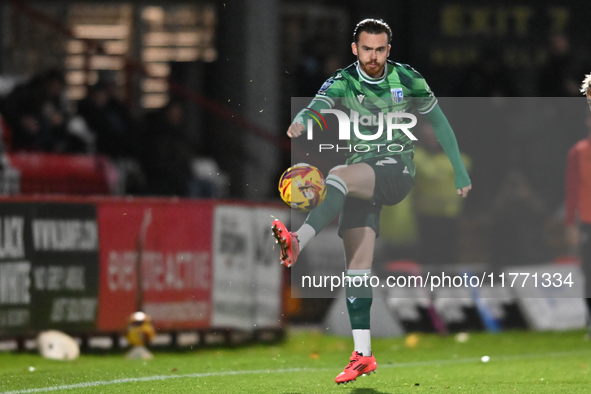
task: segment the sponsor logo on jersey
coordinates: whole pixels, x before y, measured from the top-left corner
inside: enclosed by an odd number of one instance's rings
[[[325,81],[318,92],[319,94],[323,93],[329,89],[335,82],[335,80],[331,78],[326,81]]]
[[[339,72],[334,78],[335,80],[338,79],[342,78],[342,74]]]
[[[394,100],[395,103],[399,103],[402,102],[403,98],[403,92],[402,88],[393,88],[395,89],[391,89],[391,95]]]
[[[360,104],[361,102],[362,104],[364,97],[365,99],[365,95],[363,94],[359,94],[358,93],[357,98]]]

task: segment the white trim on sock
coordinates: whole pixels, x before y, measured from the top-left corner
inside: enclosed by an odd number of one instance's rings
[[[369,329],[354,329],[352,331],[354,342],[354,350],[362,354],[365,358],[371,356],[371,337]]]
[[[371,269],[361,270],[353,270],[349,269],[345,272],[349,281],[348,285],[352,285],[356,287],[362,286],[367,286],[369,281],[371,280]]]
[[[371,275],[371,269],[361,270],[355,270],[349,269],[346,271],[346,275],[351,276],[362,276],[366,274],[369,276]]]
[[[302,250],[309,241],[313,239],[316,235],[314,228],[308,224],[304,223],[301,227],[295,234],[297,235],[299,242],[299,251],[301,252]]]
[[[340,191],[346,196],[348,193],[348,188],[345,182],[339,177],[333,174],[331,174],[327,177],[326,182],[328,186],[329,184],[335,187]]]

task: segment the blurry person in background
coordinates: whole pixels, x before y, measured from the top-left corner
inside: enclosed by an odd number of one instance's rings
[[[426,265],[447,265],[459,263],[459,221],[463,203],[463,199],[458,199],[456,191],[448,186],[454,182],[454,170],[446,154],[438,141],[430,123],[422,123],[417,135],[418,145],[415,149],[415,155],[414,159],[417,166],[413,196],[413,205],[417,218],[419,234],[419,263]],[[471,160],[467,155],[462,153],[461,158],[468,172],[471,166]]]
[[[140,154],[140,161],[147,180],[147,193],[151,195],[166,195],[189,196],[189,184],[191,177],[190,161],[194,153],[186,138],[184,127],[184,104],[180,101],[172,98],[166,106],[147,114],[144,119],[142,129],[143,148]]]
[[[66,128],[68,113],[63,97],[65,82],[63,74],[57,70],[49,70],[32,78],[29,82],[19,85],[6,97],[2,110],[7,122],[13,131],[12,140],[12,149],[17,150],[56,152],[65,152],[68,148],[68,136]]]
[[[185,127],[185,109],[184,104],[181,100],[173,98],[162,108],[147,114],[144,120],[142,130],[143,149],[140,153],[140,160],[146,179],[147,194],[152,195],[162,195],[188,197],[212,197],[215,193],[213,185],[208,181],[200,179],[194,173],[193,164],[198,156]]]
[[[79,116],[83,119],[93,138],[93,147],[92,152],[108,156],[116,167],[118,174],[118,179],[115,194],[133,194],[142,193],[145,189],[145,178],[138,160],[138,145],[134,127],[129,112],[122,102],[117,98],[114,90],[117,86],[111,81],[100,80],[96,84],[90,87],[88,96],[79,102],[77,110]]]
[[[1,110],[12,131],[11,142],[11,151],[24,151],[58,153],[84,153],[90,150],[89,146],[93,145],[94,139],[92,134],[81,117],[73,116],[65,98],[65,80],[62,71],[51,69],[35,76],[28,82],[16,86],[10,94],[5,98]]]
[[[90,87],[88,96],[79,102],[77,110],[79,115],[83,117],[87,125],[95,136],[96,153],[104,154],[112,158],[133,157],[135,154],[133,146],[132,128],[129,117],[125,113],[121,112],[111,96],[110,83],[102,81],[100,81]]]
[[[586,118],[586,125],[589,133],[587,137],[577,142],[568,152],[565,195],[566,215],[565,221],[566,229],[566,242],[573,248],[579,247],[579,253],[586,284],[585,295],[588,311],[588,318],[591,317],[591,193],[591,113]],[[591,111],[591,73],[584,78],[580,89],[581,93],[585,94]]]

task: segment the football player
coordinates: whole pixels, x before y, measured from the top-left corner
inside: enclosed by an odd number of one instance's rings
[[[354,342],[354,349],[348,365],[334,380],[339,384],[354,381],[358,376],[374,372],[377,367],[370,340],[370,309],[372,302],[372,290],[369,281],[376,238],[379,234],[379,218],[382,205],[394,205],[402,201],[412,188],[415,171],[412,140],[400,130],[394,129],[389,140],[386,132],[369,144],[352,132],[349,146],[366,143],[371,149],[352,149],[344,165],[333,168],[328,175],[326,197],[320,205],[311,211],[302,227],[291,233],[278,219],[273,222],[273,233],[281,248],[281,259],[287,267],[296,263],[300,250],[340,213],[339,236],[343,239],[349,282],[346,288],[347,305]],[[392,32],[383,20],[365,19],[356,25],[353,35],[352,51],[358,60],[346,68],[337,70],[322,86],[310,104],[296,115],[286,134],[291,138],[297,138],[306,132],[307,121],[315,112],[333,108],[340,98],[354,98],[348,103],[355,104],[366,100],[384,98],[393,104],[379,110],[385,113],[395,111],[410,112],[415,110],[428,118],[454,169],[456,194],[465,198],[471,188],[471,182],[462,161],[455,136],[433,93],[422,76],[410,66],[388,61]],[[359,126],[361,133],[377,135],[375,128]],[[383,147],[391,144],[401,147],[392,152]]]

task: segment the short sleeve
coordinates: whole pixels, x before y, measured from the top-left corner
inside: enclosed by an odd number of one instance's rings
[[[343,97],[347,97],[347,83],[346,79],[342,76],[341,70],[337,70],[330,78],[325,81],[318,91],[316,95],[316,99],[324,100],[329,104],[331,108],[335,105],[333,98]]]

